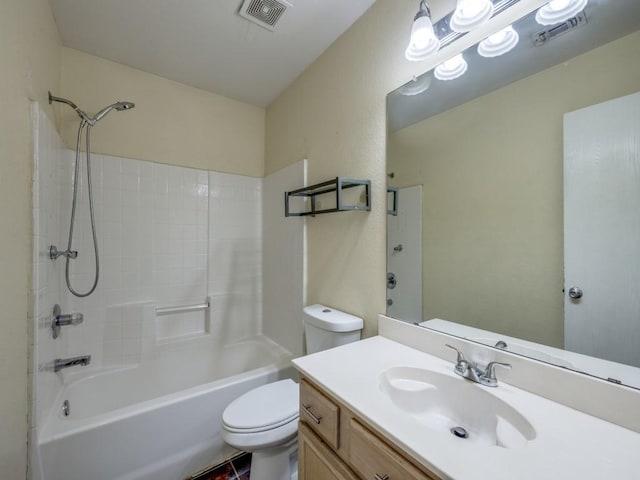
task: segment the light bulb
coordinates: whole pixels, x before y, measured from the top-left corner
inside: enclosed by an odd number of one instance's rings
[[[409,45],[406,50],[405,55],[408,60],[413,61],[420,61],[425,59],[437,51],[440,46],[440,40],[436,37],[428,11],[424,9],[421,3],[421,9],[416,16],[412,25],[411,36]]]
[[[450,26],[453,31],[461,33],[467,32],[477,28],[485,23],[492,17],[494,10],[493,3],[489,0],[458,0],[457,7],[454,12],[450,21]]]
[[[536,21],[542,25],[555,25],[563,22],[575,16],[585,9],[585,8],[589,0],[552,0],[547,4],[540,8],[536,13]]]
[[[416,20],[413,25],[411,36],[411,43],[414,47],[418,49],[422,49],[426,47],[434,36],[433,27],[429,18],[425,16]]]
[[[572,0],[551,0],[548,5],[552,10],[557,11],[561,10],[565,8],[571,3],[572,3]]]
[[[434,71],[434,75],[437,79],[445,81],[452,80],[460,77],[467,71],[468,65],[462,54],[458,54],[439,65]]]
[[[488,43],[492,44],[494,45],[499,44],[504,41],[504,40],[507,35],[507,29],[503,29],[491,35],[487,38]]]
[[[463,18],[472,18],[477,16],[481,14],[484,8],[483,1],[481,0],[461,0],[458,7]]]
[[[478,44],[478,53],[484,57],[496,57],[504,54],[512,50],[519,43],[519,36],[512,26],[509,26],[491,35]]]

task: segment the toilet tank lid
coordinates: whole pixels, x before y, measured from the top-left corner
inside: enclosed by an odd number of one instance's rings
[[[363,326],[363,319],[342,311],[319,304],[304,307],[304,318],[305,324],[309,324],[321,329],[334,332],[348,332],[362,330]]]

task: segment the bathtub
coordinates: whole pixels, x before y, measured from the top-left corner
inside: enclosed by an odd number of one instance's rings
[[[153,358],[138,365],[104,370],[67,382],[38,439],[40,476],[45,480],[182,480],[198,470],[231,456],[235,451],[224,444],[220,432],[220,421],[224,408],[239,395],[255,387],[284,378],[292,378],[296,375],[290,365],[291,354],[265,337],[257,337],[213,350],[209,342],[186,342],[168,346]],[[62,405],[65,400],[69,402],[69,415],[64,417]]]

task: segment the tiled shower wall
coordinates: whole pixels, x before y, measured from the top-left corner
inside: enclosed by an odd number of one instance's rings
[[[100,252],[101,276],[97,290],[89,297],[79,298],[62,289],[64,307],[68,310],[82,312],[86,319],[81,326],[64,328],[63,335],[69,338],[69,356],[91,353],[94,366],[106,366],[137,363],[141,360],[142,305],[168,306],[204,303],[208,293],[207,276],[208,202],[209,172],[141,161],[93,154],[91,163],[97,233]],[[83,174],[81,180],[83,193],[78,200],[79,207],[73,249],[79,252],[77,260],[71,262],[71,284],[77,291],[86,292],[92,286],[94,271],[93,248],[86,191],[86,178]],[[167,339],[203,331],[194,327],[192,316],[164,316],[158,320],[156,334],[161,338]],[[64,213],[70,210],[70,204],[60,206]],[[58,268],[63,271],[63,260],[59,259]],[[70,178],[66,190],[73,190]],[[67,218],[63,224],[64,231],[69,226]]]
[[[48,365],[53,359],[62,355],[68,342],[53,339],[51,333],[51,310],[55,304],[60,302],[61,289],[59,272],[48,257],[48,245],[61,244],[62,238],[62,217],[60,207],[66,186],[64,180],[70,176],[70,165],[61,140],[49,118],[33,102],[32,107],[32,121],[34,129],[34,155],[33,200],[33,233],[32,307],[29,320],[30,331],[30,361],[29,365],[31,396],[29,441],[30,465],[36,470],[32,476],[38,478],[39,462],[37,444],[37,431],[42,425],[48,410],[62,386],[58,376],[47,370]]]
[[[140,362],[143,358],[143,345],[165,345],[203,336],[209,329],[205,312],[154,316],[156,307],[204,303],[209,297],[211,301],[211,321],[218,322],[211,348],[262,333],[262,179],[252,178],[93,154],[91,163],[96,223],[100,253],[100,282],[95,292],[87,298],[78,298],[68,292],[64,279],[64,257],[52,262],[48,257],[49,245],[57,245],[60,250],[66,249],[71,207],[74,152],[66,150],[49,119],[34,106],[36,150],[34,185],[34,235],[33,310],[32,387],[35,391],[31,425],[35,434],[54,404],[64,376],[50,372],[53,359],[92,354],[91,366],[80,369],[81,373]],[[86,171],[83,164],[73,247],[79,258],[71,263],[71,283],[75,289],[85,293],[93,283],[94,265],[86,185]],[[64,312],[82,312],[85,321],[79,326],[63,327],[60,338],[53,340],[51,334],[51,310],[58,302]],[[154,328],[142,328],[151,311]]]

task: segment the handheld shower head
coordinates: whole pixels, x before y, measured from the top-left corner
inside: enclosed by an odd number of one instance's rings
[[[134,108],[135,104],[131,102],[118,102],[113,104],[106,107],[98,112],[92,119],[94,123],[99,121],[111,111],[114,110],[120,111],[127,110]]]
[[[135,103],[126,101],[124,102],[118,102],[115,106],[116,110],[118,110],[118,111],[131,109],[135,107]]]

